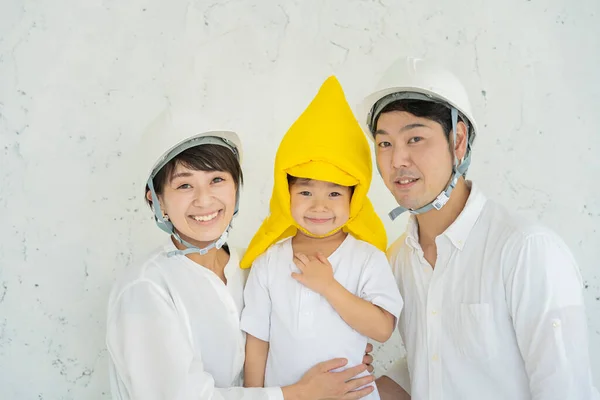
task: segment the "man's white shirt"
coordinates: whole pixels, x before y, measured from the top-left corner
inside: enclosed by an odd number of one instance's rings
[[[471,192],[465,207],[457,219],[443,234],[436,238],[437,258],[434,268],[426,261],[418,240],[418,226],[414,216],[410,217],[406,234],[400,237],[388,250],[388,256],[405,304],[399,322],[399,329],[407,350],[406,363],[397,365],[386,374],[401,384],[409,371],[412,400],[481,400],[570,399],[583,400],[600,398],[592,383],[588,350],[588,332],[582,292],[582,279],[577,265],[565,243],[548,228],[522,220],[487,198],[476,186],[471,184]]]

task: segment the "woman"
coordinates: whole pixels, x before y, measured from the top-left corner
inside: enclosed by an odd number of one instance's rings
[[[333,398],[356,399],[371,393],[372,386],[353,391],[373,381],[373,376],[351,379],[366,369],[365,364],[340,372],[330,372],[345,365],[345,360],[333,360],[316,365],[296,384],[281,388],[240,388],[244,355],[245,337],[239,328],[239,315],[243,306],[243,288],[247,277],[245,271],[239,268],[240,254],[226,244],[232,221],[238,210],[240,186],[243,180],[240,164],[241,146],[236,133],[224,131],[206,131],[198,134],[201,123],[195,112],[166,111],[144,135],[140,156],[147,158],[143,177],[145,198],[153,211],[157,225],[171,237],[164,247],[155,252],[141,265],[127,269],[114,286],[109,299],[107,329],[107,345],[110,356],[110,378],[114,398],[119,400],[186,399],[310,399]]]

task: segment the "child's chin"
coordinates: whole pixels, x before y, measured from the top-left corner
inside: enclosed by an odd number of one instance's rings
[[[308,230],[307,228],[307,230],[310,234],[310,235],[321,238],[321,237],[325,237],[329,236],[335,232],[332,233],[332,230],[331,229],[313,230]]]

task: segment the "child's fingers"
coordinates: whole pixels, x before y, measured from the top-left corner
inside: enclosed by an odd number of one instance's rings
[[[295,253],[295,258],[299,259],[302,263],[306,265],[307,264],[311,261],[310,260],[305,254],[301,253],[297,253],[296,255]]]
[[[317,256],[318,261],[319,261],[324,264],[329,264],[327,257],[325,257],[320,251],[319,253],[318,251]]]
[[[300,270],[300,271],[304,272],[305,268],[306,268],[306,264],[300,259],[298,257],[294,256],[293,261],[295,264]]]
[[[299,273],[292,272],[291,274],[292,278],[299,282],[303,284],[304,282],[303,274]]]

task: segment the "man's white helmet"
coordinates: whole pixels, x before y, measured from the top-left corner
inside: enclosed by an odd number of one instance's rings
[[[139,181],[141,186],[140,190],[145,203],[147,186],[150,190],[152,195],[152,206],[157,225],[164,231],[175,236],[187,249],[176,253],[186,254],[194,252],[204,254],[214,247],[220,248],[226,243],[231,225],[231,221],[226,230],[217,241],[204,249],[200,249],[180,238],[170,221],[164,218],[152,181],[158,172],[171,160],[179,154],[188,149],[200,145],[211,144],[223,146],[233,152],[241,164],[242,156],[242,147],[239,137],[235,132],[226,130],[215,130],[209,119],[201,114],[198,110],[190,108],[176,108],[168,107],[150,124],[143,134],[138,148],[136,152],[139,156],[139,164],[141,169]],[[238,190],[234,215],[238,213],[239,197],[239,187]]]
[[[375,124],[382,110],[391,103],[400,100],[420,100],[434,102],[446,105],[451,112],[454,140],[456,133],[456,126],[459,115],[467,125],[468,131],[468,141],[466,154],[463,160],[457,160],[454,155],[454,168],[452,176],[446,188],[438,197],[428,204],[418,209],[408,210],[402,207],[395,208],[389,215],[393,219],[405,211],[415,214],[424,213],[434,208],[439,210],[445,205],[459,177],[465,174],[470,163],[471,151],[471,145],[477,133],[477,127],[466,89],[454,74],[430,61],[411,57],[406,57],[398,60],[391,65],[382,76],[374,92],[365,98],[359,107],[357,114],[364,131],[370,139],[374,141]]]

